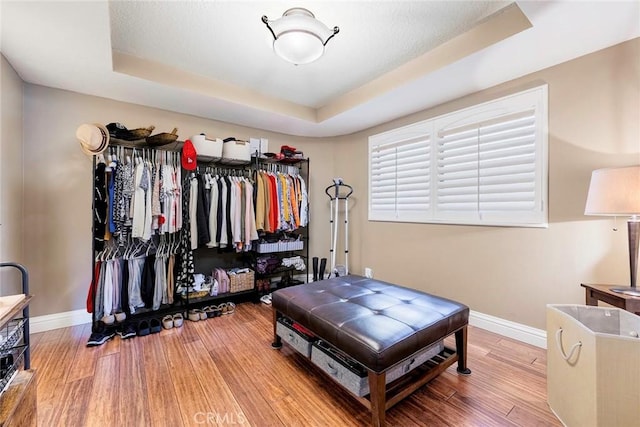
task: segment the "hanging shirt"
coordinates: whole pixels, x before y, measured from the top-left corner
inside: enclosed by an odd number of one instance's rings
[[[129,266],[129,276],[128,285],[129,305],[130,313],[135,313],[137,309],[145,306],[144,302],[141,295],[141,290],[142,272],[145,261],[145,256],[134,258],[128,260]]]
[[[256,179],[255,182],[256,191],[255,206],[255,222],[257,230],[265,230],[265,207],[266,201],[264,180],[263,179],[262,174],[263,173],[259,172],[255,174]]]
[[[305,181],[301,176],[298,177],[300,184],[301,195],[300,204],[300,226],[304,227],[308,225],[309,220],[308,207],[309,207],[308,198]]]
[[[125,226],[131,227],[132,223],[132,202],[135,191],[135,168],[133,162],[127,160],[122,170],[123,189],[122,192],[124,200],[123,201],[122,211],[120,213]]]
[[[209,192],[210,196],[210,203],[209,216],[208,220],[209,224],[210,241],[207,243],[207,247],[213,248],[218,246],[218,242],[216,241],[216,237],[218,234],[218,217],[219,189],[217,181],[211,177],[210,184],[210,188]]]
[[[94,247],[96,251],[101,251],[104,247],[104,237],[107,220],[107,193],[105,169],[107,165],[104,163],[98,163],[95,170],[94,187],[94,201],[93,224]]]
[[[131,210],[130,215],[132,218],[132,237],[137,238],[142,236],[144,225],[144,191],[141,187],[141,183],[144,165],[141,162],[136,165],[134,175],[134,191],[131,202],[130,208]]]
[[[291,217],[290,219],[292,228],[297,229],[300,225],[299,209],[298,206],[296,186],[296,180],[292,177],[288,175],[289,189],[289,206],[291,210]]]
[[[217,239],[221,248],[227,247],[228,241],[226,230],[227,218],[226,199],[227,201],[227,184],[224,178],[222,176],[219,182],[221,187],[219,205],[219,213],[218,232]]]
[[[257,231],[256,220],[256,216],[252,213],[254,212],[253,199],[253,185],[248,181],[244,183],[246,187],[245,198],[245,202],[247,207],[246,211],[245,222],[245,234],[246,232],[245,243],[248,245],[250,245],[252,241],[258,240],[259,237]]]
[[[154,283],[153,301],[152,308],[154,310],[158,310],[161,304],[167,304],[168,300],[167,295],[166,268],[166,258],[161,256],[157,256],[155,260],[154,267],[155,278]]]
[[[152,226],[152,230],[158,230],[160,226],[160,222],[159,219],[162,214],[160,200],[160,191],[161,177],[160,173],[161,169],[161,165],[156,163],[153,169],[154,173],[154,177],[152,187],[151,204]]]
[[[233,188],[231,181],[228,177],[224,177],[227,186],[226,203],[225,207],[226,209],[226,228],[227,238],[226,240],[229,247],[233,244],[232,227],[231,204],[231,196]]]
[[[278,194],[277,183],[276,177],[272,174],[268,174],[267,177],[269,181],[270,200],[269,215],[270,228],[272,232],[276,232],[279,228],[279,218],[280,214]]]
[[[209,200],[209,191],[206,187],[202,175],[198,174],[196,177],[197,185],[196,215],[197,229],[197,243],[198,247],[205,246],[210,240],[208,217],[209,205],[208,198]]]
[[[149,162],[144,162],[142,184],[145,194],[144,192],[145,197],[144,224],[142,239],[147,242],[151,238],[152,228],[152,219],[153,221],[152,212],[152,179],[151,166]]]
[[[190,228],[190,246],[192,250],[197,249],[198,245],[198,232],[197,211],[198,189],[198,182],[195,177],[190,180],[191,185],[188,199],[189,207],[188,211]]]
[[[194,271],[194,264],[193,253],[191,246],[190,226],[189,221],[188,206],[182,208],[183,215],[182,224],[182,231],[180,235],[179,252],[180,256],[176,287],[181,286],[188,288],[193,285],[194,281],[193,275]],[[183,191],[190,194],[190,181],[186,181]],[[183,200],[182,204],[187,204],[188,200]]]

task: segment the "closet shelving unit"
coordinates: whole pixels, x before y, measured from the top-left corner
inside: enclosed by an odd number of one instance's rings
[[[308,274],[308,227],[303,227],[296,231],[303,243],[303,249],[292,251],[278,251],[277,255],[281,257],[299,255],[303,258],[306,266],[305,271],[300,271],[293,268],[280,269],[267,275],[261,275],[256,272],[255,265],[257,256],[263,255],[254,250],[246,252],[224,251],[217,248],[198,248],[193,251],[194,256],[195,272],[209,275],[214,267],[221,267],[227,269],[237,267],[250,267],[254,272],[254,289],[197,298],[176,295],[173,304],[162,304],[160,309],[140,308],[132,316],[134,321],[153,318],[161,318],[165,315],[182,312],[186,320],[188,310],[222,302],[232,302],[236,303],[248,301],[258,302],[260,296],[255,285],[255,280],[262,278],[281,278],[289,275],[304,276],[304,283]],[[288,159],[283,162],[275,160],[254,156],[250,162],[242,164],[235,162],[225,162],[219,159],[210,162],[198,160],[198,169],[224,170],[237,175],[251,176],[259,169],[278,171],[285,168],[295,167],[306,181],[308,190],[309,168],[309,159]],[[145,140],[129,141],[111,138],[109,147],[121,147],[138,151],[147,150],[151,152],[179,152],[185,142],[178,140],[169,144],[152,146],[147,144]],[[95,330],[100,319],[96,319],[94,309],[93,325]],[[92,264],[95,260],[96,251],[94,246]],[[272,283],[272,289],[278,288],[278,283]],[[95,157],[93,168],[95,174],[96,164]],[[183,180],[188,172],[183,170]],[[92,266],[93,275],[96,272]]]
[[[256,280],[268,280],[270,283],[269,292],[284,287],[308,282],[309,266],[309,225],[284,233],[289,237],[298,238],[303,247],[288,248],[285,244],[278,248],[272,248],[261,250],[254,249],[251,253],[253,257],[252,262],[252,268],[255,272]],[[307,190],[308,191],[310,187],[310,160],[307,158],[299,158],[278,160],[255,157],[254,162],[255,170],[260,170],[290,172],[292,168],[297,169],[297,173],[301,175],[305,181]],[[272,271],[265,273],[259,273],[256,264],[259,257],[270,255],[276,256],[281,260],[289,257],[300,256],[304,262],[305,267],[303,270],[299,270],[294,267],[285,267],[281,265]],[[259,294],[264,294],[268,291],[259,291]]]
[[[8,425],[12,419],[21,417],[28,413],[29,417],[35,419],[35,372],[31,370],[30,359],[29,305],[32,297],[29,293],[28,273],[25,267],[16,263],[0,263],[0,270],[5,271],[12,269],[18,270],[21,275],[21,290],[22,294],[0,297],[0,425]]]
[[[109,141],[109,147],[108,151],[113,147],[120,147],[141,153],[146,151],[150,153],[155,151],[162,152],[176,152],[180,151],[184,143],[183,141],[175,141],[168,144],[160,145],[150,145],[144,139],[131,141],[119,139],[111,137]],[[173,304],[162,304],[158,310],[154,310],[144,307],[138,308],[131,318],[125,320],[129,322],[133,320],[137,322],[147,319],[156,318],[161,318],[167,314],[184,313],[186,319],[186,312],[188,308],[188,303],[182,299],[176,298]],[[95,266],[96,256],[98,252],[95,247],[95,242],[92,236],[92,282],[95,282]],[[99,323],[100,319],[96,317],[95,307],[92,314],[92,326],[94,331],[99,329]],[[95,181],[95,174],[97,163],[95,155],[93,161],[93,177]],[[97,304],[97,299],[98,295],[96,293],[95,297],[94,306]],[[95,203],[92,206],[92,210],[95,210]],[[93,203],[95,198],[92,196]]]

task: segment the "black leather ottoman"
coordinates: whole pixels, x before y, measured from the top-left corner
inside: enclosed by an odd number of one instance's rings
[[[352,275],[276,290],[272,295],[272,304],[274,316],[274,348],[281,348],[281,337],[276,334],[277,321],[283,315],[305,327],[316,336],[368,369],[370,399],[358,398],[372,411],[373,425],[384,425],[384,412],[457,361],[459,373],[470,374],[466,366],[466,329],[468,322],[469,310],[467,306],[453,301],[389,283]],[[429,364],[430,369],[422,369],[421,375],[402,387],[393,387],[394,393],[387,393],[386,374],[390,368],[452,334],[456,336],[456,350],[441,353],[435,364],[433,360]]]

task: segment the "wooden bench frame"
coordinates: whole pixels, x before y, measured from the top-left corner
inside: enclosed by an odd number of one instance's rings
[[[368,370],[369,395],[362,397],[353,395],[358,401],[372,413],[372,426],[381,427],[385,426],[385,417],[386,411],[443,372],[450,366],[457,361],[457,372],[464,375],[469,375],[472,371],[466,367],[467,343],[467,324],[452,333],[455,337],[456,349],[454,350],[447,348],[420,366],[394,381],[386,385],[386,371],[378,373]],[[282,348],[282,342],[281,337],[277,335],[276,328],[278,319],[284,315],[273,308],[273,324],[274,340],[271,348],[278,349]],[[309,326],[300,324],[306,328]]]

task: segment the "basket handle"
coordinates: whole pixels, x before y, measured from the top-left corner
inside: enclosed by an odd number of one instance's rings
[[[333,376],[337,376],[338,372],[338,370],[329,362],[327,362],[327,366],[330,374]]]
[[[569,361],[573,356],[575,351],[582,346],[582,342],[580,341],[577,342],[572,346],[568,355],[565,354],[562,344],[562,334],[563,330],[560,326],[556,333],[556,343],[559,351],[565,361]]]

